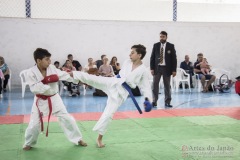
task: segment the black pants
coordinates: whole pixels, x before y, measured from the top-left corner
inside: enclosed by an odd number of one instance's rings
[[[5,75],[4,78],[5,76],[4,85],[3,83],[3,87],[5,90],[8,83],[9,77],[10,79],[10,75]]]
[[[2,92],[2,79],[0,77],[0,95]]]
[[[164,87],[165,103],[170,104],[171,100],[171,89],[170,82],[171,76],[169,76],[166,74],[167,70],[166,72],[166,67],[164,66],[158,66],[158,70],[156,74],[156,75],[153,76],[153,102],[156,102],[157,104],[159,92],[159,83],[162,76],[163,78]]]
[[[63,81],[62,82],[66,87],[67,85],[67,89],[70,93],[72,90],[72,83],[71,82]]]
[[[2,89],[5,89],[6,89],[6,87],[8,83],[8,81],[10,77],[10,75],[5,75],[4,78],[6,79],[2,80],[0,77],[0,95],[2,93]],[[2,82],[3,84],[3,88],[2,87]]]

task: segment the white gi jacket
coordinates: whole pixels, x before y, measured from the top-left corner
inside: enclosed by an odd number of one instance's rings
[[[35,94],[48,95],[46,96],[55,95],[51,97],[52,105],[53,110],[52,113],[56,112],[62,109],[63,109],[64,105],[58,93],[59,89],[58,82],[51,83],[47,84],[44,84],[41,82],[44,78],[37,66],[38,65],[36,65],[29,69],[29,70],[27,74],[26,80],[30,87],[31,92]],[[58,69],[53,65],[51,63],[47,69],[47,76],[54,74],[57,74],[59,78],[59,80],[63,80],[71,82],[73,82],[73,78],[66,72]],[[44,116],[48,114],[48,101],[46,100],[39,99],[38,104],[40,111],[43,112]],[[34,100],[33,106],[32,108],[32,112],[38,112],[36,105],[36,101],[37,97],[35,95]]]
[[[133,63],[132,64],[131,60],[127,60],[123,63],[122,68],[119,73],[119,74],[121,77],[121,82],[125,82],[132,88],[136,88],[137,85],[141,90],[143,94],[144,97],[148,97],[150,102],[152,102],[152,94],[151,85],[149,81],[150,79],[148,71],[149,72],[150,72],[144,64],[142,64],[136,68],[132,71],[132,67]]]
[[[125,82],[132,88],[134,88],[137,86],[142,90],[143,94],[144,97],[148,97],[150,102],[152,102],[152,92],[149,80],[149,75],[148,70],[143,63],[132,71],[132,64],[131,60],[128,60],[124,62],[119,74],[120,74],[121,78],[111,77],[103,77],[91,75],[81,72],[73,71],[73,75],[74,79],[79,80],[82,82],[101,90],[105,92],[108,96],[108,98],[106,106],[102,115],[97,123],[94,127],[93,129],[94,131],[98,131],[99,134],[103,135],[106,131],[108,126],[112,119],[114,114],[117,110],[120,105],[126,100],[129,94],[127,90],[122,86],[122,83]]]

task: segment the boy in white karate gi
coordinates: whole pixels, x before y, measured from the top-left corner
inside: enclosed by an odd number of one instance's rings
[[[121,78],[113,77],[103,77],[91,75],[81,72],[74,72],[70,73],[73,77],[73,78],[96,88],[104,91],[108,96],[107,104],[103,113],[98,121],[94,127],[93,130],[99,133],[97,140],[97,145],[101,148],[105,146],[102,141],[103,136],[105,133],[109,124],[112,120],[114,114],[117,110],[120,105],[127,99],[129,92],[121,85],[125,82],[132,88],[136,88],[137,85],[142,91],[145,98],[146,96],[151,103],[152,101],[152,93],[151,86],[149,82],[149,75],[148,70],[145,66],[142,61],[146,54],[146,48],[141,44],[132,46],[130,55],[130,59],[125,61],[119,74]]]
[[[82,139],[82,135],[73,117],[68,113],[64,104],[63,103],[61,98],[58,93],[58,80],[63,80],[72,82],[73,80],[67,72],[61,71],[51,64],[51,60],[50,59],[51,55],[48,51],[44,49],[38,48],[34,53],[34,57],[36,64],[35,66],[29,69],[27,75],[26,79],[30,87],[31,92],[35,94],[31,115],[30,121],[25,133],[25,143],[23,147],[24,150],[30,150],[37,142],[38,137],[40,132],[40,127],[43,132],[43,124],[42,117],[47,115],[49,121],[51,114],[58,117],[60,125],[69,141],[77,145],[84,146],[88,146]],[[46,136],[48,136],[48,128],[47,126]]]

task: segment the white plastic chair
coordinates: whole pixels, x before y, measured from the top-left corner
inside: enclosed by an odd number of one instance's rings
[[[216,76],[215,83],[217,86],[219,84],[219,80],[222,75],[225,74],[227,75],[230,80],[230,71],[228,71],[224,69],[214,68],[213,70],[212,68],[211,74]],[[222,80],[226,80],[227,82],[227,78],[226,77],[222,77]]]
[[[81,84],[83,85],[83,95],[86,95],[86,85],[85,84]]]
[[[190,81],[190,74],[186,73],[185,70],[181,69],[182,68],[177,68],[176,77],[175,75],[174,80],[175,84],[176,92],[178,92],[180,82],[181,82],[184,90],[185,90],[185,83],[187,83],[189,87],[187,88],[189,88],[189,92],[191,92]]]
[[[26,86],[29,84],[26,82],[26,77],[28,70],[29,69],[21,71],[19,75],[21,79],[22,91],[22,99],[24,97],[25,93]]]

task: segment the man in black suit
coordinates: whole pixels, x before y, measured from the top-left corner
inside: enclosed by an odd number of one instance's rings
[[[153,76],[153,102],[152,104],[155,108],[157,105],[157,103],[159,91],[159,83],[162,75],[163,77],[164,86],[165,102],[165,107],[172,107],[171,103],[170,105],[171,99],[171,92],[170,88],[173,86],[170,86],[170,82],[171,74],[174,78],[175,77],[177,64],[176,53],[174,46],[175,45],[168,42],[167,41],[167,32],[163,31],[161,31],[160,36],[160,42],[154,44],[150,60],[150,65],[151,73]]]

